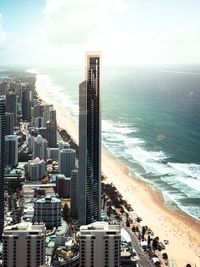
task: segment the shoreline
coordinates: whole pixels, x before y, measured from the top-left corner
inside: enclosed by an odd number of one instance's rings
[[[134,210],[143,220],[141,224],[144,225],[148,225],[160,238],[160,240],[169,240],[169,245],[166,245],[166,251],[168,254],[170,260],[172,259],[178,266],[183,267],[188,263],[189,263],[196,267],[200,266],[200,223],[190,216],[181,211],[174,211],[165,206],[163,197],[161,192],[158,191],[140,179],[128,174],[129,172],[128,167],[122,164],[119,160],[104,149],[102,155],[102,174],[106,177],[106,181],[114,184],[117,189],[131,206]],[[59,106],[52,103],[57,112],[57,121],[60,128],[65,129],[74,141],[76,144],[78,139],[78,128],[68,115],[63,116],[61,111],[59,111]],[[42,84],[38,84],[38,78],[36,81],[36,89],[39,98],[48,103],[48,100],[42,92]]]

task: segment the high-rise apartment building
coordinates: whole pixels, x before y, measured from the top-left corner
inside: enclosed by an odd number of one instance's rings
[[[49,196],[44,197],[46,198],[41,198],[36,200],[34,204],[34,221],[37,222],[44,222],[47,228],[48,227],[59,227],[57,226],[61,225],[61,200],[55,197]]]
[[[15,93],[11,92],[7,94],[6,97],[6,112],[11,113],[15,114],[14,115],[14,124],[16,127],[17,111],[17,95]]]
[[[57,147],[57,127],[56,122],[48,121],[46,124],[46,138],[48,142],[48,147],[53,148]]]
[[[32,91],[28,88],[25,89],[27,90],[22,91],[22,119],[26,121],[29,121],[31,118],[31,112],[32,96]]]
[[[14,133],[15,120],[15,116],[14,113],[10,113],[6,112],[5,116],[6,115],[5,121],[6,119],[6,135],[13,135]]]
[[[47,157],[47,140],[40,135],[38,135],[35,139],[34,137],[33,146],[33,158],[35,159],[37,157],[45,161],[46,161]]]
[[[64,149],[60,151],[59,156],[59,167],[60,173],[65,175],[67,177],[71,177],[71,173],[74,168],[75,170],[75,161],[76,151],[73,149],[67,148],[69,149]]]
[[[29,160],[28,163],[28,173],[30,180],[39,180],[43,179],[45,174],[46,168],[45,161],[43,160],[38,159],[40,158],[36,158],[33,160]]]
[[[98,53],[91,52],[86,54],[86,81],[80,84],[79,91],[79,169],[78,188],[79,204],[78,217],[80,225],[84,224],[88,224],[95,221],[100,220],[101,200],[101,127],[100,104],[100,54]]]
[[[44,224],[34,224],[25,222],[27,223],[22,223],[10,226],[6,226],[4,230],[3,237],[3,266],[10,267],[20,267],[24,266],[31,267],[37,267],[45,263],[45,228]]]
[[[6,135],[5,138],[5,164],[8,166],[13,167],[17,165],[18,163],[18,140],[17,135]]]
[[[5,96],[0,96],[0,237],[2,236],[4,224],[4,177],[5,159],[5,105],[6,101]]]
[[[119,225],[110,225],[106,222],[96,222],[88,225],[84,225],[80,227],[80,266],[83,267],[95,266],[96,267],[119,267],[120,247],[120,229]]]

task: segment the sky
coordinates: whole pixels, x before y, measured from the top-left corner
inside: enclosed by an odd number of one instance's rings
[[[200,64],[200,4],[199,0],[83,0],[0,0],[0,65],[60,66],[67,65],[78,65],[83,64],[85,51],[90,50],[101,51],[103,59],[105,65],[124,66],[150,64]]]

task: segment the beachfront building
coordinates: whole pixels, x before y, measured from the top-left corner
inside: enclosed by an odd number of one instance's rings
[[[61,223],[61,202],[58,198],[50,196],[46,196],[45,198],[41,198],[36,200],[34,204],[34,221],[37,222],[44,222],[46,226],[47,227],[58,227]]]
[[[3,235],[3,266],[10,267],[23,267],[21,266],[37,267],[45,263],[45,228],[44,224],[33,224],[29,222],[23,223],[5,227]]]
[[[57,147],[57,126],[56,122],[48,121],[46,124],[46,138],[48,142],[48,147],[53,148]]]
[[[29,121],[31,118],[31,112],[32,96],[32,92],[30,88],[28,87],[24,87],[22,93],[22,119],[25,121]]]
[[[6,135],[5,138],[5,164],[8,166],[13,167],[17,165],[18,161],[18,140],[17,135]]]
[[[67,177],[71,177],[71,172],[74,168],[75,170],[75,163],[76,151],[73,149],[67,148],[69,149],[64,149],[59,152],[59,169],[60,173],[65,175]]]
[[[5,96],[0,96],[0,236],[1,236],[3,232],[4,222],[4,176],[5,158],[5,117],[5,105],[6,101]]]
[[[40,158],[36,158],[33,160],[29,160],[28,163],[28,173],[30,180],[40,180],[44,177],[46,169],[45,161],[43,160],[38,159]]]
[[[101,202],[101,128],[100,105],[100,53],[91,52],[86,54],[86,81],[82,82],[79,87],[79,167],[78,190],[79,203],[78,204],[78,219],[81,226],[95,221],[100,220]]]
[[[34,104],[33,112],[33,116],[34,118],[39,117],[43,117],[44,108],[44,104],[38,103],[35,105]]]
[[[80,227],[80,266],[91,266],[100,267],[104,266],[111,267],[119,267],[120,247],[120,229],[119,225],[110,225],[106,222],[96,222],[88,225],[84,225]]]
[[[47,140],[45,139],[40,135],[38,135],[35,139],[34,137],[33,150],[33,158],[36,158],[37,157],[44,160],[45,162],[47,158]]]

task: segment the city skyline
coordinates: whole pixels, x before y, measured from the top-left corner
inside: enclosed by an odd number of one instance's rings
[[[132,1],[128,0],[111,0],[95,1],[87,0],[83,2],[78,0],[72,2],[68,0],[35,0],[28,1],[20,0],[16,2],[4,0],[0,4],[0,56],[2,65],[32,65],[36,66],[79,65],[83,60],[83,51],[97,49],[103,51],[105,65],[116,65],[121,66],[139,64],[194,64],[199,63],[200,40],[199,35],[200,22],[199,19],[199,6],[198,1],[194,0],[190,1],[158,1],[136,0]]]

